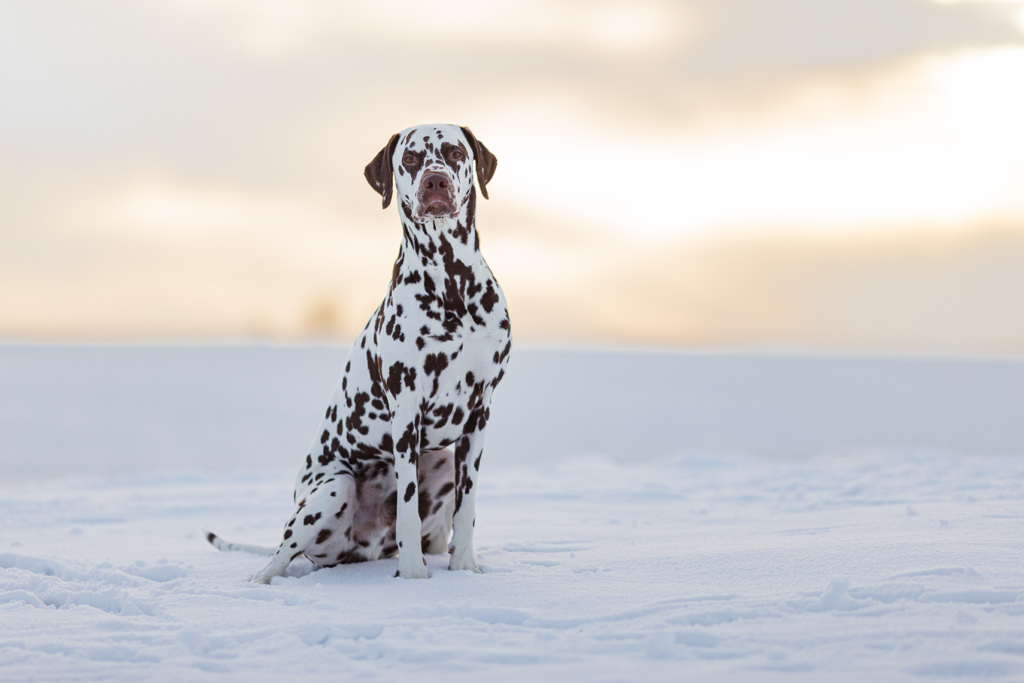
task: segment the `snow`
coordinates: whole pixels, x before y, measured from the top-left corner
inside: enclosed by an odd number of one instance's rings
[[[1018,679],[1024,675],[1024,470],[1018,420],[1021,364],[1010,362],[527,351],[512,359],[527,382],[511,383],[487,446],[479,494],[476,542],[482,575],[447,571],[445,556],[428,556],[430,580],[398,580],[396,559],[316,571],[302,560],[267,587],[245,582],[267,558],[213,550],[202,536],[208,528],[236,542],[275,543],[290,506],[293,473],[334,381],[343,361],[337,349],[0,347],[0,472],[15,472],[0,490],[0,680],[287,680],[308,676],[340,680],[681,680],[869,680]],[[565,439],[549,432],[558,420],[530,413],[551,406],[570,373],[585,371],[573,384],[598,414],[568,419],[562,432],[580,434],[580,451],[553,456],[543,443],[517,461],[497,426],[502,407],[509,442]],[[677,447],[621,452],[626,425],[609,418],[608,400],[639,403],[651,378],[637,369],[658,368],[651,412],[661,431],[638,439],[650,444],[674,432]],[[703,391],[719,412],[703,407],[705,421],[691,430],[692,415],[663,420]],[[957,396],[936,395],[953,385]]]

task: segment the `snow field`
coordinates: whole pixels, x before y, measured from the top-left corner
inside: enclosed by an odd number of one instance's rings
[[[300,561],[268,587],[245,582],[267,558],[215,551],[202,536],[206,527],[232,541],[275,544],[291,504],[291,471],[257,475],[146,476],[36,483],[0,490],[0,677],[4,680],[290,680],[311,675],[333,680],[641,681],[662,680],[934,680],[950,677],[1014,679],[1024,676],[1024,462],[1012,457],[956,457],[901,451],[859,456],[785,460],[694,456],[627,467],[596,456],[526,469],[484,467],[478,500],[477,551],[484,575],[446,571],[447,556],[429,556],[429,581],[398,580],[396,559],[320,570]]]

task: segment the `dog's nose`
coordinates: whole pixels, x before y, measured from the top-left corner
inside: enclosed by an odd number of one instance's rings
[[[448,177],[442,173],[435,172],[426,174],[422,181],[422,186],[425,191],[446,191],[449,187],[450,182]]]

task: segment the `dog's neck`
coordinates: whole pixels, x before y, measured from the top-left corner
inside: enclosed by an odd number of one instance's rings
[[[459,213],[454,217],[428,217],[421,221],[415,220],[410,211],[403,205],[400,212],[403,228],[403,241],[401,249],[400,261],[412,257],[420,266],[427,267],[434,266],[449,271],[455,261],[468,264],[479,260],[479,239],[475,224],[475,187],[466,201],[462,203]]]

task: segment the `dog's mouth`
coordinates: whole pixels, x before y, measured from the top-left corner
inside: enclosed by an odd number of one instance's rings
[[[455,212],[453,202],[446,198],[434,198],[425,202],[421,200],[419,213],[424,217],[429,216],[437,217],[452,216]]]
[[[450,179],[446,174],[435,171],[427,174],[422,179],[417,196],[419,207],[418,214],[422,217],[438,217],[455,215],[456,211],[453,188]]]

